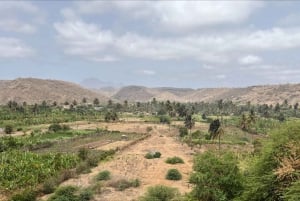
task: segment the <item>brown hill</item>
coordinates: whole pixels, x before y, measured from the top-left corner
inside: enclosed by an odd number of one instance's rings
[[[213,102],[220,99],[226,100],[230,100],[237,103],[245,103],[249,101],[256,104],[271,104],[282,103],[286,98],[289,104],[294,104],[300,101],[300,84],[285,84],[283,85],[269,85],[255,86],[243,88],[213,88],[193,89],[171,88],[150,88],[139,86],[128,86],[122,88],[114,94],[111,98],[116,99],[122,101],[126,100],[134,102],[135,101],[149,101],[155,98],[158,100],[166,100],[184,102],[198,102],[202,101],[207,102]]]
[[[63,103],[66,101],[72,102],[74,100],[81,102],[84,97],[87,98],[88,102],[92,102],[96,97],[102,102],[109,100],[103,95],[99,93],[94,92],[84,88],[76,84],[68,82],[56,80],[46,80],[31,78],[20,78],[15,80],[10,80],[0,81],[0,104],[5,104],[9,101],[12,100],[16,101],[20,103],[25,101],[30,104],[36,103],[40,103],[45,100],[49,103],[55,101],[58,103]]]

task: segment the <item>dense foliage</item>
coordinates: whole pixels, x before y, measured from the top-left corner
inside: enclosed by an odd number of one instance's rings
[[[4,152],[0,154],[1,159],[0,164],[0,185],[2,189],[7,189],[11,190],[25,187],[30,186],[34,186],[44,181],[48,178],[54,175],[59,171],[65,169],[75,167],[78,159],[75,155],[65,154],[45,154],[41,155],[30,152],[19,151],[17,150],[11,150],[13,151]]]
[[[299,158],[300,152],[300,122],[293,122],[282,126],[281,128],[271,133],[270,139],[263,143],[263,147],[255,159],[257,160],[246,175],[245,190],[240,199],[246,201],[258,201],[262,200],[269,201],[276,201],[287,200],[292,201],[300,199],[299,193],[300,189],[299,181],[300,177],[300,162]]]
[[[241,175],[237,166],[237,161],[232,154],[226,154],[219,156],[211,152],[207,152],[196,157],[194,163],[194,172],[190,178],[190,182],[195,185],[194,189],[192,191],[189,196],[191,199],[199,201],[224,201],[231,200],[240,194],[242,190],[242,179]]]

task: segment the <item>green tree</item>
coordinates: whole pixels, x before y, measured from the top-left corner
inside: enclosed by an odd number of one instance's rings
[[[4,129],[4,132],[7,134],[12,134],[13,130],[13,126],[11,125],[6,125]]]
[[[98,98],[95,98],[93,102],[94,105],[98,106],[100,103]]]
[[[186,128],[190,130],[190,134],[191,133],[191,129],[193,128],[195,124],[195,120],[193,119],[192,114],[191,116],[190,114],[186,116],[185,119],[184,124]]]
[[[194,165],[194,172],[190,178],[190,183],[194,184],[195,186],[189,196],[191,199],[199,201],[227,201],[231,200],[239,195],[242,191],[242,177],[240,173],[237,165],[237,161],[233,155],[229,153],[223,154],[225,155],[218,156],[211,152],[206,152],[206,153],[199,155],[195,158]]]
[[[247,170],[247,174],[245,178],[245,189],[239,200],[246,201],[281,201],[285,200],[290,201],[294,201],[291,197],[299,197],[299,189],[296,191],[298,184],[294,183],[300,180],[300,167],[299,163],[300,143],[300,122],[290,122],[283,124],[278,130],[278,128],[270,133],[268,141],[263,141],[261,153],[257,155],[252,166]],[[286,199],[282,199],[285,197],[286,195]]]

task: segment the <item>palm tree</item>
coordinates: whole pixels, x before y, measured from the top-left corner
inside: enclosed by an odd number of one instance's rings
[[[189,115],[186,116],[184,123],[185,127],[190,130],[190,134],[191,133],[191,129],[194,127],[195,123],[195,120],[191,117],[193,116],[189,114]]]
[[[219,119],[214,120],[210,125],[209,130],[211,140],[213,140],[217,138],[219,139],[219,152],[220,150],[220,139],[221,135],[225,134],[224,133],[224,131],[223,127],[222,127],[220,122]]]

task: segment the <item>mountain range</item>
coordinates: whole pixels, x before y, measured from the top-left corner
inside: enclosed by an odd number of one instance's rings
[[[10,100],[21,102],[25,101],[30,104],[35,103],[41,103],[42,101],[63,103],[66,101],[71,101],[75,100],[80,102],[84,97],[91,103],[96,97],[102,102],[106,102],[110,99],[121,102],[126,100],[130,102],[144,102],[149,101],[155,98],[158,100],[166,100],[182,102],[198,102],[202,101],[207,102],[213,102],[220,99],[226,100],[230,100],[237,103],[243,104],[249,101],[255,104],[272,104],[281,103],[287,99],[289,104],[294,104],[300,101],[300,84],[263,85],[257,86],[253,86],[242,88],[201,88],[197,89],[185,88],[178,88],[164,87],[152,88],[141,86],[127,86],[119,88],[109,87],[89,89],[74,83],[57,80],[47,80],[32,78],[19,78],[14,80],[4,80],[0,81],[0,104],[5,104]]]

